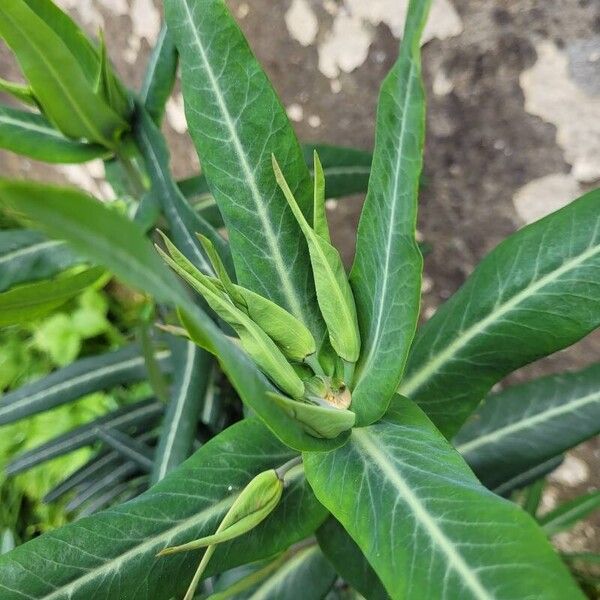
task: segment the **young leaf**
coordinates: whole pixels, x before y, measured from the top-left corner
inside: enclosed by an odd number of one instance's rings
[[[302,150],[306,164],[312,167],[314,150],[318,152],[323,165],[324,174],[326,181],[327,198],[339,198],[353,194],[366,192],[369,177],[372,155],[368,152],[352,148],[336,146],[304,144]],[[203,175],[197,175],[178,181],[178,187],[196,210],[214,227],[223,227],[223,220],[221,214],[208,186],[206,179]]]
[[[94,498],[83,507],[78,513],[77,518],[79,519],[93,514],[102,509],[106,508],[115,503],[122,503],[134,498],[144,491],[148,486],[148,475],[142,475],[133,480],[129,480],[108,489],[102,494]]]
[[[117,596],[139,600],[166,600],[181,596],[197,565],[197,557],[189,553],[165,558],[156,558],[155,554],[167,545],[181,543],[213,532],[239,492],[256,473],[272,468],[277,468],[296,455],[279,442],[258,419],[245,419],[206,444],[192,457],[158,484],[132,502],[112,508],[109,512],[97,514],[38,537],[0,558],[0,597],[4,600],[22,600],[23,594],[46,600],[93,597],[97,600],[115,600],[115,587],[106,583],[118,580]],[[247,563],[271,557],[310,535],[325,518],[326,512],[314,497],[303,477],[297,477],[285,489],[279,507],[254,531],[218,548],[208,567],[207,576]],[[61,568],[57,570],[55,558],[61,556]]]
[[[147,377],[143,359],[138,345],[130,345],[119,350],[96,356],[80,359],[66,367],[3,395],[0,401],[0,425],[14,422],[18,420],[50,409],[97,391],[110,389],[117,385],[139,381]],[[155,356],[162,369],[166,371],[171,368],[171,354],[169,350],[160,350]]]
[[[160,438],[155,457],[151,480],[155,484],[192,454],[197,428],[198,417],[202,407],[211,375],[213,361],[209,355],[194,344],[186,340],[173,340],[174,358],[173,390],[161,428]]]
[[[96,95],[81,66],[55,31],[31,10],[24,0],[3,0],[0,6],[0,35],[12,49],[38,101],[47,117],[66,135],[75,139],[84,138],[101,144],[113,149],[119,137],[127,127],[127,123],[100,98]]]
[[[353,405],[359,424],[371,424],[383,415],[400,382],[417,323],[420,305],[422,259],[415,237],[419,181],[421,172],[425,125],[425,103],[421,72],[420,40],[431,2],[413,0],[409,3],[404,32],[398,59],[382,85],[379,97],[375,149],[368,190],[357,233],[356,254],[350,277],[356,300],[363,347],[353,392]]]
[[[353,295],[338,251],[323,237],[317,235],[310,226],[299,207],[274,155],[273,158],[273,167],[276,179],[307,241],[319,307],[328,329],[330,342],[337,354],[349,363],[356,363],[360,350],[360,341],[356,311]]]
[[[51,163],[82,163],[98,158],[105,158],[108,153],[107,149],[97,144],[91,144],[71,139],[64,136],[57,130],[41,115],[34,113],[0,106],[0,148],[38,160]]]
[[[134,129],[134,133],[145,162],[152,184],[152,188],[162,206],[163,212],[168,221],[171,234],[177,246],[194,265],[205,273],[213,274],[212,268],[202,250],[195,234],[199,232],[209,238],[216,248],[223,261],[227,264],[229,272],[233,274],[233,269],[228,245],[218,232],[193,211],[171,177],[169,170],[170,157],[164,138],[145,110],[138,105]]]
[[[0,78],[0,92],[8,94],[25,104],[32,106],[37,106],[35,97],[30,86],[16,83]]]
[[[541,478],[536,481],[526,488],[523,500],[521,503],[523,510],[534,517],[536,516],[541,503],[543,494],[546,484],[545,478]]]
[[[581,371],[548,376],[528,383],[509,388],[499,393],[490,395],[461,430],[454,440],[455,445],[484,484],[494,489],[509,479],[572,448],[582,442],[600,433],[600,364],[595,364]]]
[[[131,103],[126,92],[115,73],[111,64],[104,38],[103,32],[100,30],[100,61],[98,79],[96,85],[96,91],[117,114],[124,116],[128,115],[131,111]]]
[[[330,244],[331,242],[325,207],[326,194],[325,181],[325,177],[323,168],[316,150],[314,152],[314,171],[313,169],[314,185],[313,226],[314,233]]]
[[[0,292],[8,289],[17,284],[30,282],[54,276],[70,267],[85,262],[71,251],[64,242],[50,240],[38,232],[24,229],[0,230]]]
[[[401,393],[417,401],[446,436],[452,437],[494,384],[515,369],[570,345],[600,325],[597,297],[600,292],[600,190],[594,190],[564,208],[522,229],[505,240],[482,261],[459,291],[437,311],[421,330],[411,351],[406,376],[400,387]]]
[[[266,333],[243,312],[235,306],[218,286],[219,281],[202,274],[189,261],[186,267],[182,266],[187,259],[164,237],[172,258],[159,249],[159,251],[167,263],[196,291],[203,297],[216,314],[232,327],[238,335],[241,345],[248,354],[256,363],[266,376],[270,378],[278,387],[295,398],[301,398],[304,393],[304,385],[281,351]]]
[[[268,396],[286,412],[292,418],[301,423],[303,427],[309,434],[319,438],[323,438],[332,439],[344,433],[348,433],[355,423],[355,414],[351,411],[337,408],[321,406],[291,399],[276,393],[269,392]]]
[[[334,440],[317,439],[307,434],[298,423],[291,419],[265,395],[272,387],[242,350],[222,333],[206,314],[194,304],[178,279],[154,251],[139,226],[92,198],[76,190],[38,184],[0,180],[0,205],[24,213],[38,225],[54,235],[66,240],[83,256],[98,264],[106,265],[114,274],[132,286],[152,294],[156,302],[180,307],[194,341],[217,356],[230,381],[245,403],[253,409],[285,443],[298,450],[320,451],[333,448],[345,442],[343,435]]]
[[[583,599],[582,595],[541,531],[532,519],[517,506],[498,497],[481,486],[465,463],[416,405],[404,398],[395,397],[386,416],[373,426],[353,429],[349,443],[335,451],[317,456],[309,453],[304,455],[306,475],[317,497],[343,525],[357,543],[375,570],[393,599],[418,598],[463,598],[519,600],[528,597],[542,597],[546,600]]]
[[[274,301],[307,325],[318,340],[323,329],[315,301],[304,242],[275,182],[269,156],[274,152],[282,161],[282,167],[303,211],[310,214],[312,204],[310,178],[297,141],[284,109],[223,0],[168,0],[164,3],[167,23],[179,52],[186,113],[190,130],[212,193],[226,221],[238,283]]]
[[[83,447],[90,445],[98,439],[98,428],[103,427],[125,430],[132,428],[141,428],[154,423],[162,414],[165,407],[162,403],[149,399],[125,406],[70,431],[19,455],[9,463],[6,469],[6,474],[13,475],[29,469],[41,463]]]
[[[90,83],[94,83],[94,78],[98,70],[99,60],[98,52],[85,33],[71,18],[68,14],[61,10],[53,0],[24,0],[30,9],[48,26],[55,32],[69,50],[71,54],[79,63],[82,71]]]
[[[160,126],[163,118],[166,104],[175,84],[176,79],[178,58],[175,45],[164,23],[157,39],[148,62],[139,96],[146,110],[156,125]]]
[[[562,504],[553,510],[538,518],[539,523],[547,534],[547,535],[552,536],[572,527],[579,521],[588,517],[592,514],[600,509],[600,491],[595,491],[582,495]]]
[[[294,361],[301,362],[316,351],[316,343],[311,333],[305,325],[288,312],[271,301],[250,290],[234,284],[229,277],[225,267],[211,242],[205,236],[200,236],[200,240],[207,255],[225,291],[237,308],[246,313],[278,346],[286,357]]]
[[[40,317],[60,306],[89,287],[95,284],[105,275],[105,271],[99,267],[93,267],[77,274],[67,275],[50,280],[18,286],[8,291],[0,293],[0,327],[21,323]]]

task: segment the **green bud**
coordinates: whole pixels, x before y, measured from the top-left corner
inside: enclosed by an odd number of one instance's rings
[[[282,495],[284,484],[275,470],[272,469],[259,474],[250,481],[233,503],[220,524],[215,534],[178,546],[166,548],[156,555],[163,556],[207,547],[183,600],[191,600],[194,596],[198,584],[218,544],[235,538],[248,532],[261,523],[278,505]]]
[[[262,328],[277,345],[286,357],[294,361],[302,362],[306,356],[313,354],[316,350],[316,343],[311,333],[303,323],[284,309],[270,300],[254,292],[233,283],[229,277],[222,262],[210,240],[202,236],[198,236],[225,290],[236,307],[243,311],[258,325]]]
[[[360,349],[360,340],[356,310],[353,295],[338,250],[324,238],[316,234],[304,217],[286,181],[274,156],[272,156],[273,166],[277,182],[281,188],[295,217],[303,232],[307,241],[313,272],[318,303],[329,332],[331,344],[338,355],[348,362],[354,363],[358,360]]]
[[[233,328],[239,337],[241,345],[263,372],[283,391],[295,398],[301,398],[304,393],[304,384],[273,340],[249,317],[242,310],[238,309],[228,297],[219,281],[200,272],[163,234],[164,239],[171,256],[158,248],[159,252],[167,263],[204,298],[211,308],[225,321]],[[185,319],[181,322],[185,325]]]
[[[315,437],[332,439],[336,437],[345,431],[349,430],[355,425],[355,413],[349,410],[319,405],[307,402],[297,401],[275,393],[269,392],[269,397],[291,417],[300,422],[306,432]]]
[[[157,556],[163,556],[198,549],[228,541],[246,533],[261,523],[277,506],[282,496],[284,484],[275,470],[271,469],[263,472],[253,478],[236,499],[222,521],[215,533],[182,545],[165,548]]]

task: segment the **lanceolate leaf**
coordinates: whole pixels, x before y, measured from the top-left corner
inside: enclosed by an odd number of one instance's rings
[[[284,555],[265,565],[259,564],[247,575],[221,591],[221,585],[218,592],[209,596],[210,600],[282,600],[322,600],[331,588],[336,578],[335,572],[316,544],[312,543],[295,551],[292,549]],[[242,588],[236,594],[236,588]]]
[[[90,445],[99,439],[98,428],[103,427],[124,430],[129,430],[133,428],[142,428],[154,423],[163,414],[164,404],[154,400],[144,400],[131,405],[127,405],[91,422],[74,429],[43,444],[21,454],[8,464],[6,470],[7,474],[15,474],[27,470],[40,463],[65,454],[82,447]]]
[[[85,138],[113,148],[117,139],[127,126],[126,122],[95,94],[92,85],[87,79],[81,66],[57,33],[30,9],[24,0],[4,0],[0,6],[0,35],[13,50],[39,102],[49,119],[56,124],[63,133],[73,138]]]
[[[104,158],[107,154],[107,149],[97,144],[89,144],[67,138],[56,129],[41,115],[34,113],[0,106],[0,147],[15,153],[27,156],[34,159],[51,163],[81,163],[97,158]]]
[[[558,456],[543,462],[528,469],[492,488],[495,493],[504,497],[509,497],[513,491],[522,489],[532,484],[553,471],[561,465],[564,459],[563,455]]]
[[[0,425],[4,425],[63,404],[99,390],[109,389],[117,385],[141,380],[147,377],[143,358],[137,345],[131,345],[119,350],[101,355],[78,360],[70,365],[36,381],[3,395],[0,399]],[[171,369],[170,350],[159,350],[156,357],[162,369]]]
[[[187,340],[175,340],[171,343],[175,349],[173,387],[168,407],[162,425],[160,439],[155,458],[152,474],[152,483],[159,481],[169,472],[191,455],[200,411],[203,405],[211,374],[213,361],[208,353]]]
[[[179,544],[213,533],[241,489],[259,472],[282,465],[294,456],[257,419],[247,419],[210,441],[191,458],[149,491],[132,501],[37,538],[21,546],[9,555],[0,557],[0,596],[4,600],[21,600],[24,594],[39,600],[80,599],[89,598],[113,600],[117,597],[141,600],[165,600],[182,595],[198,563],[197,553],[184,553],[157,559],[155,553],[170,545]],[[207,576],[249,562],[271,557],[311,534],[327,514],[316,500],[302,477],[298,477],[286,488],[280,505],[256,530],[218,548],[208,567]],[[55,560],[60,555],[61,568],[57,570]]]
[[[302,210],[309,216],[312,204],[310,177],[297,141],[284,109],[238,27],[222,0],[168,0],[165,4],[167,22],[180,56],[187,120],[209,185],[227,224],[236,271],[240,284],[273,300],[309,326],[317,339],[321,339],[322,324],[316,325],[318,316],[306,247],[296,223],[275,181],[271,164],[271,152],[276,155]]]
[[[165,106],[175,83],[177,71],[177,51],[165,25],[163,25],[156,43],[150,56],[140,94],[140,99],[155,123],[160,126],[164,115]]]
[[[137,496],[148,487],[148,475],[143,475],[132,480],[123,482],[113,487],[108,489],[102,494],[94,498],[83,507],[78,513],[77,518],[80,518],[91,515],[113,504],[127,501]]]
[[[549,535],[554,535],[571,527],[581,520],[586,518],[600,509],[600,491],[595,491],[590,493],[582,495],[570,501],[564,503],[538,519],[544,530]]]
[[[361,358],[358,365],[352,406],[359,424],[370,424],[382,416],[400,381],[416,327],[419,312],[422,259],[415,237],[419,182],[421,173],[425,125],[425,101],[421,76],[420,39],[428,14],[430,0],[412,0],[409,5],[399,59],[382,85],[378,107],[376,142],[369,188],[358,228],[356,255],[350,278],[356,299],[362,343]]]
[[[299,450],[326,450],[345,442],[345,434],[331,440],[318,439],[306,433],[300,424],[293,420],[267,396],[266,392],[274,389],[240,348],[223,334],[205,313],[194,304],[181,284],[155,252],[139,226],[90,197],[76,190],[36,184],[0,180],[0,205],[25,214],[38,225],[53,235],[66,240],[83,256],[98,264],[104,264],[116,275],[129,284],[152,294],[156,301],[180,307],[194,333],[194,342],[218,356],[221,364],[230,381],[246,404],[254,410],[285,443]]]
[[[99,426],[96,431],[99,438],[108,446],[120,453],[123,457],[135,462],[142,471],[147,472],[151,471],[153,463],[153,454],[152,449],[145,444],[111,427]]]
[[[326,183],[326,198],[339,198],[349,194],[366,193],[372,157],[370,152],[347,147],[322,145],[303,144],[302,150],[307,166],[312,169],[313,159],[313,149],[317,150],[323,166]],[[211,224],[216,227],[223,226],[223,221],[221,215],[214,199],[210,192],[206,179],[202,174],[179,181],[178,186],[187,199],[191,201],[195,209]]]
[[[369,427],[355,429],[348,444],[330,453],[304,456],[306,475],[317,497],[344,526],[356,541],[394,599],[415,598],[501,600],[521,600],[527,597],[543,597],[548,600],[583,597],[534,521],[517,506],[498,497],[478,484],[467,465],[416,406],[407,399],[396,397],[384,419]]]
[[[30,86],[13,82],[0,78],[0,92],[8,94],[23,103],[32,106],[38,106]]]
[[[48,26],[56,33],[67,47],[73,56],[78,61],[85,76],[92,83],[97,72],[99,63],[99,54],[82,29],[63,11],[57,5],[53,0],[24,0],[30,9]]]
[[[76,264],[84,262],[63,242],[49,239],[36,231],[22,229],[0,231],[0,291],[4,291],[17,284],[29,282],[51,277]]]
[[[389,596],[380,580],[358,546],[336,519],[330,516],[316,533],[320,548],[344,580],[363,596],[372,600],[388,600]]]
[[[163,212],[169,224],[171,235],[176,245],[195,266],[204,272],[212,274],[213,270],[195,234],[200,233],[208,237],[217,250],[222,259],[228,266],[231,273],[233,273],[228,245],[222,237],[191,208],[171,177],[169,171],[169,153],[164,139],[148,114],[142,107],[138,107],[135,126],[135,135],[144,158],[152,183],[153,191],[161,204]]]
[[[483,483],[493,489],[534,466],[553,458],[600,432],[600,364],[596,364],[582,371],[551,376],[513,387],[499,393],[490,395],[456,436],[454,443]]]
[[[419,334],[410,355],[406,377],[400,388],[401,392],[418,402],[438,427],[449,437],[455,434],[467,417],[495,383],[510,372],[532,361],[570,345],[600,325],[598,302],[600,287],[600,189],[585,195],[564,208],[510,236],[483,260],[460,290],[440,308]]]
[[[22,285],[0,294],[0,327],[26,322],[42,316],[61,305],[87,288],[98,282],[104,274],[104,270],[96,266],[76,274],[66,275],[49,280]]]

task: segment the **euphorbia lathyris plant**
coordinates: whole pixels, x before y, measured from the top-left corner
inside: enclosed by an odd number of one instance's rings
[[[103,443],[152,470],[153,487],[139,497],[29,542],[0,559],[0,588],[4,598],[171,598],[203,592],[215,597],[319,598],[340,593],[337,576],[368,598],[576,599],[582,594],[545,536],[598,506],[597,494],[538,518],[540,484],[533,484],[522,507],[501,497],[537,481],[556,465],[562,453],[600,430],[600,374],[597,368],[536,381],[482,399],[508,372],[577,341],[599,325],[600,193],[594,192],[511,236],[485,258],[462,288],[415,334],[419,311],[422,258],[414,235],[424,136],[424,106],[419,42],[430,2],[411,1],[398,60],[382,86],[378,109],[376,142],[365,204],[358,229],[356,257],[348,279],[329,236],[323,201],[330,192],[327,171],[332,149],[315,154],[312,173],[279,101],[222,0],[165,0],[167,26],[141,95],[129,94],[123,103],[104,50],[91,46],[103,84],[92,92],[125,118],[98,132],[66,128],[52,110],[57,96],[27,72],[32,48],[57,41],[14,36],[8,24],[19,24],[24,14],[53,15],[49,27],[71,22],[47,1],[13,0],[0,10],[0,30],[19,58],[43,115],[20,115],[23,132],[34,118],[49,141],[35,152],[53,156],[50,137],[86,160],[92,148],[101,147],[109,172],[120,164],[130,203],[140,201],[134,221],[76,190],[5,180],[0,183],[1,204],[72,246],[73,253],[150,295],[160,307],[162,329],[181,339],[188,352],[173,362],[172,394],[155,446],[143,438],[153,427],[142,426],[126,412],[96,426]],[[174,74],[173,43],[179,55],[187,117],[205,179],[178,185],[169,174],[169,152],[157,126]],[[209,354],[213,355],[248,410],[245,417],[209,440],[184,463],[174,468],[193,447],[202,385],[189,392],[193,378],[210,379]],[[227,242],[189,199],[184,192],[193,186],[209,191],[228,230]],[[15,399],[20,417],[67,400],[38,391],[37,400],[24,393]],[[145,232],[160,220],[156,252]],[[39,459],[39,448],[21,457],[22,465]],[[15,287],[7,301],[16,304],[23,288]],[[36,310],[50,310],[59,300],[50,298]],[[336,150],[340,164],[356,153]],[[13,150],[32,153],[9,137]],[[151,377],[158,397],[161,377]],[[64,287],[64,277],[46,285]]]

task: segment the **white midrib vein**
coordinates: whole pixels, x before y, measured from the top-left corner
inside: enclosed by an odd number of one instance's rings
[[[55,600],[72,597],[73,593],[89,582],[93,582],[96,578],[101,577],[105,574],[117,569],[137,556],[146,554],[163,542],[168,543],[177,535],[188,530],[198,524],[208,520],[211,516],[220,514],[226,510],[236,498],[232,495],[185,520],[174,527],[150,538],[115,558],[103,563],[98,567],[91,569],[84,575],[65,585],[58,587],[48,594],[40,598],[40,600]],[[146,558],[150,561],[151,557]]]
[[[50,128],[27,121],[23,121],[9,117],[11,116],[4,115],[0,115],[0,123],[17,126],[21,129],[24,129],[40,133],[47,136],[55,138],[58,140],[69,143],[77,143],[72,140],[65,137],[57,131]]]
[[[366,376],[371,372],[370,365],[380,352],[380,339],[383,334],[383,319],[384,307],[388,305],[387,294],[392,246],[395,228],[395,215],[399,204],[398,193],[400,178],[400,168],[405,155],[402,151],[409,120],[407,113],[411,98],[414,79],[413,75],[415,64],[411,59],[411,65],[408,75],[408,83],[403,107],[401,128],[398,140],[397,160],[394,166],[394,183],[391,195],[392,207],[388,221],[389,225],[387,233],[383,274],[382,289],[377,295],[378,300],[377,313],[374,323],[374,327],[367,356],[361,363],[360,372]]]
[[[470,452],[487,444],[492,444],[507,436],[540,424],[550,420],[561,415],[570,413],[589,404],[600,401],[600,392],[594,392],[576,400],[567,402],[563,404],[544,411],[497,429],[456,447],[456,450],[463,454]]]
[[[472,591],[475,598],[482,600],[494,600],[493,596],[484,588],[476,573],[471,569],[455,546],[452,540],[447,537],[434,518],[427,510],[421,501],[397,471],[387,455],[371,438],[371,434],[361,428],[353,430],[352,439],[368,454],[405,501],[415,518],[422,526],[433,543],[434,547],[438,549],[446,556],[448,564],[460,577],[466,587]]]
[[[67,243],[60,241],[43,241],[27,247],[18,249],[0,256],[0,264],[8,262],[26,256],[30,254],[56,246],[65,245]]]
[[[178,396],[174,400],[176,408],[175,413],[170,422],[170,426],[164,449],[156,476],[156,481],[160,481],[167,473],[172,450],[175,441],[183,411],[185,400],[192,377],[193,373],[194,360],[197,350],[195,343],[187,342],[186,360],[181,385]]]
[[[503,304],[497,307],[484,318],[467,329],[443,350],[436,355],[402,383],[398,392],[408,397],[421,387],[443,365],[449,361],[474,338],[483,333],[489,325],[493,324],[543,288],[596,255],[600,252],[600,244],[591,247],[575,258],[565,262],[557,269],[540,278],[536,282],[522,290]]]
[[[215,75],[208,59],[205,49],[194,25],[194,21],[189,5],[189,0],[182,0],[181,4],[184,6],[187,20],[208,77],[209,81],[241,165],[244,177],[250,189],[252,198],[256,208],[277,273],[282,284],[282,288],[292,314],[304,322],[308,321],[304,317],[302,308],[294,290],[288,271],[280,251],[275,234],[262,202],[262,198],[244,150]]]
[[[98,378],[108,374],[113,374],[117,371],[144,364],[144,357],[136,357],[117,364],[111,364],[101,368],[69,379],[61,383],[49,387],[41,391],[5,406],[0,405],[0,414],[5,415],[20,409],[28,405],[46,397],[51,394],[55,394],[72,387]],[[156,353],[156,357],[159,361],[169,356],[170,351],[164,350]]]

